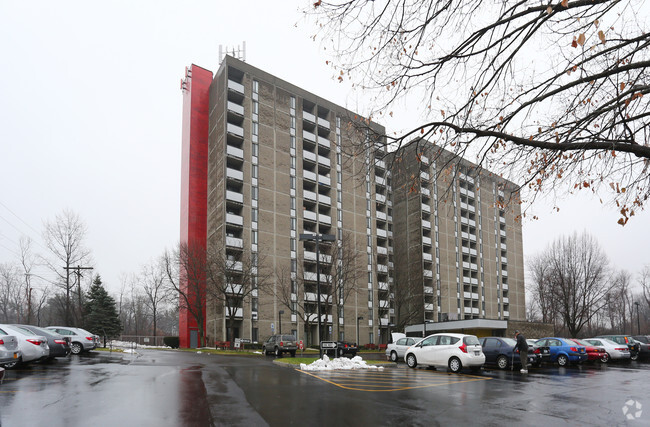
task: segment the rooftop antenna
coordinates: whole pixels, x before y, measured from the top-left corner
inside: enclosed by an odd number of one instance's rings
[[[239,45],[235,48],[234,46],[229,48],[227,47],[224,49],[223,45],[219,45],[219,64],[221,64],[226,55],[229,55],[244,62],[246,61],[246,43],[247,42],[243,41],[241,46]]]

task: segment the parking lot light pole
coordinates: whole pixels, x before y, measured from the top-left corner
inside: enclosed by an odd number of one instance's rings
[[[319,242],[324,241],[335,241],[335,236],[331,234],[299,234],[299,241],[314,241],[316,246],[317,291],[317,310],[318,322],[317,341],[319,348],[319,357],[322,358],[322,350],[320,345],[321,335],[321,303],[320,280],[320,261]]]
[[[282,334],[281,323],[282,314],[284,314],[284,310],[280,310],[279,313],[279,332],[280,336]]]
[[[640,303],[638,301],[634,303],[636,305],[637,317],[637,334],[640,335],[640,326],[639,309],[639,305]]]
[[[358,316],[357,319],[357,348],[361,347],[360,346],[359,333],[359,321],[362,320],[363,320],[363,316]]]

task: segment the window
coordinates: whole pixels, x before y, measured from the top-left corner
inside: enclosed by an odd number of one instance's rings
[[[290,187],[291,189],[295,189],[296,187],[296,178],[293,176],[291,176],[290,179]]]
[[[258,198],[258,188],[256,187],[252,187],[252,191],[251,194],[252,200],[257,200]]]
[[[253,93],[258,93],[259,87],[259,85],[258,81],[254,80],[253,81]]]
[[[297,294],[297,289],[296,282],[295,280],[291,280],[291,292],[295,294],[296,292]]]
[[[259,151],[259,147],[257,143],[253,143],[252,146],[252,155],[256,157],[258,156]]]
[[[252,166],[252,178],[258,178],[258,165],[254,164]]]
[[[295,273],[297,270],[297,261],[293,259],[291,261],[291,272]]]
[[[257,222],[258,220],[258,209],[256,208],[252,208],[251,213],[251,219],[253,222]]]
[[[259,126],[257,122],[253,122],[252,130],[252,134],[257,136],[259,133],[258,126]]]
[[[296,240],[295,238],[291,238],[290,241],[290,250],[292,251],[296,251]]]
[[[296,202],[295,197],[292,196],[290,200],[290,208],[294,210],[295,210],[296,206]]]
[[[296,105],[296,98],[293,96],[291,96],[290,99],[290,107],[295,109]]]
[[[251,236],[252,244],[257,244],[258,242],[258,232],[255,230],[253,230]]]
[[[291,223],[291,230],[296,230],[296,218],[294,218],[292,217],[290,221]],[[296,249],[291,249],[294,250]]]

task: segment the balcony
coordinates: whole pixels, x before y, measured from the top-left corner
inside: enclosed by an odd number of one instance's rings
[[[425,196],[430,197],[430,191],[429,189],[425,187],[421,187],[420,189],[420,193]]]
[[[244,154],[243,150],[233,146],[227,144],[226,148],[226,152],[227,156],[239,159],[243,159],[244,155]]]
[[[434,293],[434,289],[433,287],[425,286],[424,289],[424,293],[428,295],[430,295]]]
[[[380,211],[376,211],[376,218],[379,220],[386,221],[387,217],[386,213]]]
[[[509,298],[507,297],[503,297],[502,300],[503,303],[505,304],[509,304]]]
[[[307,292],[304,295],[304,300],[310,302],[316,302],[317,300],[317,293],[313,293]],[[325,303],[326,302],[331,303],[332,301],[332,297],[330,294],[329,296],[322,293],[321,294],[321,302]]]
[[[431,211],[430,205],[422,203],[424,204],[421,204],[422,210],[423,212],[430,213]]]
[[[331,221],[331,216],[323,214],[320,214],[318,215],[319,221],[322,225],[323,224],[331,225],[332,219]]]
[[[508,271],[506,270],[502,270],[502,274],[504,278],[505,276],[507,279],[508,275]]]
[[[380,255],[387,255],[388,253],[388,251],[386,247],[378,246],[377,249],[377,253]]]
[[[234,313],[234,317],[241,318],[243,317],[243,310],[242,308],[232,307],[228,307],[225,314],[228,317],[232,316]]]
[[[380,318],[380,325],[383,326],[388,326],[389,324],[389,319],[387,318]]]
[[[329,177],[318,174],[318,182],[320,185],[331,186],[331,180]]]
[[[316,282],[318,281],[317,273],[315,272],[309,272],[305,271],[303,274],[303,277],[305,281],[309,281]],[[320,283],[330,283],[331,281],[331,276],[323,273],[321,273],[320,276]],[[323,295],[320,296],[323,297]]]
[[[330,148],[330,141],[326,138],[318,136],[318,143],[319,145],[328,149]]]
[[[424,236],[422,238],[422,244],[424,245],[431,246],[432,244],[432,239],[430,237]]]
[[[376,176],[375,179],[375,183],[379,185],[385,186],[386,182],[385,178],[378,176]]]
[[[423,276],[427,278],[431,278],[433,277],[433,273],[432,270],[424,269],[423,272]]]
[[[319,117],[318,116],[317,121],[318,126],[328,130],[330,130],[330,121],[325,118]]]
[[[241,94],[245,94],[245,90],[243,85],[234,81],[230,80],[228,80],[228,89],[231,90],[232,90]]]
[[[315,115],[309,112],[305,111],[302,112],[303,116],[303,119],[308,122],[316,124],[316,119]]]
[[[501,263],[503,264],[507,264],[508,260],[507,262],[507,257],[502,256],[501,259]]]
[[[469,299],[478,300],[479,298],[479,297],[478,293],[476,293],[464,292],[464,297],[465,299]]]
[[[317,202],[317,194],[314,192],[307,190],[303,190],[303,198],[310,201]]]
[[[316,136],[314,133],[304,130],[303,131],[303,140],[305,141],[309,141],[315,143],[316,141]]]
[[[244,138],[244,132],[243,127],[231,123],[227,123],[227,132],[236,136],[240,138]]]
[[[431,229],[431,222],[423,219],[421,223],[423,228],[429,230]]]
[[[430,253],[425,252],[421,255],[423,255],[423,260],[426,262],[431,262],[432,260],[432,254]]]
[[[386,166],[385,167],[385,162],[382,160],[376,160],[375,162],[375,166],[380,169],[385,170]]]
[[[228,178],[233,179],[239,181],[243,181],[243,173],[242,171],[230,168],[227,168],[226,174]],[[243,151],[242,154],[243,156]]]
[[[315,313],[307,313],[307,318],[309,322],[318,322],[318,315]],[[329,315],[321,314],[321,322],[326,323],[332,323],[332,315]]]
[[[434,304],[430,303],[425,303],[424,306],[425,311],[433,311],[434,309]]]
[[[384,264],[377,264],[377,271],[383,273],[388,273],[388,265]]]
[[[425,181],[429,181],[430,177],[429,173],[428,173],[424,171],[420,171],[420,178]]]
[[[316,163],[317,156],[315,153],[305,150],[303,150],[303,159],[309,161],[314,164]]]
[[[500,236],[505,237],[506,237],[506,231],[504,230],[500,230]]]
[[[420,158],[422,164],[427,165],[429,164],[429,158],[427,156],[423,155],[421,155]]]
[[[500,246],[501,250],[507,250],[507,247],[505,243],[500,243]]]
[[[505,292],[506,291],[509,289],[508,284],[504,284],[506,283],[502,284],[502,288]]]
[[[381,203],[385,203],[386,202],[386,198],[383,194],[377,193],[375,196],[376,201]]]
[[[383,308],[384,309],[389,308],[389,301],[385,300],[379,300],[379,308]]]
[[[390,290],[389,289],[389,284],[386,282],[380,282],[382,281],[378,282],[378,286],[379,290],[386,291]]]
[[[461,179],[466,181],[470,183],[475,183],[474,178],[470,177],[463,173],[460,173],[459,176]]]
[[[240,261],[230,260],[230,259],[226,261],[226,269],[231,271],[242,272],[243,272],[243,263]]]
[[[317,221],[317,215],[315,212],[307,210],[303,210],[303,219],[315,222]]]
[[[503,314],[504,317],[509,317],[509,311],[504,311]]]
[[[243,288],[241,284],[227,284],[226,289],[226,293],[234,295],[239,295],[243,292],[242,291]]]
[[[244,115],[244,107],[240,105],[230,101],[227,102],[227,107],[228,111],[235,113],[239,115]]]
[[[383,229],[379,228],[376,231],[376,235],[379,237],[386,238],[387,236],[387,231]]]
[[[318,163],[329,168],[331,167],[331,162],[329,158],[328,157],[320,156],[319,154],[318,159]]]
[[[226,193],[226,200],[238,203],[243,204],[243,194],[229,190],[227,190]]]
[[[317,174],[313,172],[307,170],[303,170],[303,178],[306,180],[313,182],[317,182]]]
[[[239,226],[243,226],[243,217],[239,215],[228,213],[226,215],[226,221],[227,223]]]
[[[331,206],[331,199],[330,197],[325,195],[319,194],[318,196],[318,200],[320,204],[324,205]]]
[[[500,223],[505,224],[506,222],[505,217],[501,216],[499,218]]]
[[[304,260],[316,262],[317,258],[316,253],[314,252],[308,251],[304,251]],[[332,260],[332,259],[331,255],[320,253],[320,263],[322,263],[331,264]]]
[[[231,247],[242,249],[243,247],[243,239],[234,237],[226,237],[226,246]]]

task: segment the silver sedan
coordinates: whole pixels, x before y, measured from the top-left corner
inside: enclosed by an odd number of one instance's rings
[[[631,355],[628,346],[623,344],[619,344],[611,340],[604,338],[589,338],[584,340],[593,345],[604,348],[608,354],[608,358],[612,360],[619,360],[630,359]]]
[[[8,335],[0,328],[0,366],[6,363],[14,363],[20,360],[22,355],[18,347],[18,342],[16,337],[12,335]]]
[[[407,349],[421,340],[421,338],[401,337],[395,342],[387,345],[386,351],[385,353],[388,359],[394,362],[396,362],[400,359],[404,360],[404,356]]]

